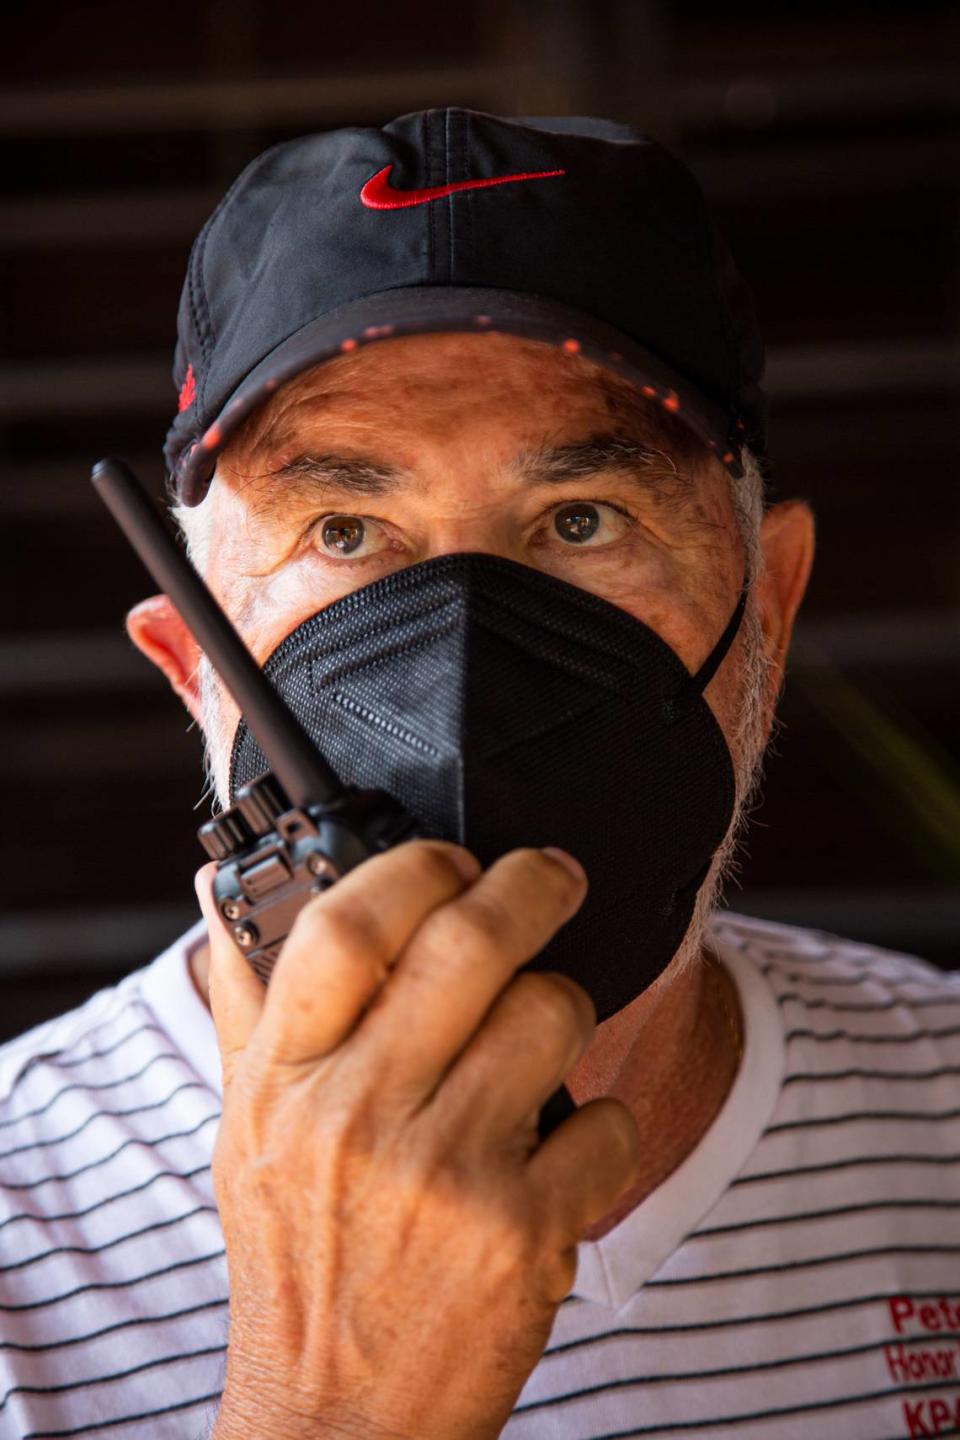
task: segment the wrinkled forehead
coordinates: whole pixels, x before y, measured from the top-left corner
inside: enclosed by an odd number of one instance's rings
[[[644,396],[638,388],[619,375],[579,355],[566,355],[547,343],[504,334],[410,336],[385,341],[324,362],[301,373],[271,395],[244,423],[223,453],[218,471],[250,471],[310,434],[322,437],[324,430],[335,426],[340,437],[372,428],[397,437],[401,431],[426,439],[430,429],[468,417],[473,428],[502,428],[505,416],[528,418],[532,432],[539,425],[549,430],[569,424],[609,424],[662,451],[679,471],[690,473],[714,458],[683,423]]]

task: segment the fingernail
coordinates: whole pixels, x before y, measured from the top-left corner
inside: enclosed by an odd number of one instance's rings
[[[549,856],[564,867],[582,884],[588,883],[586,873],[578,860],[563,849],[556,847],[544,847],[542,853]]]
[[[213,876],[217,868],[215,862],[209,862],[196,873],[194,879],[194,887],[200,907],[205,916],[208,917],[208,911],[212,906],[210,892]]]

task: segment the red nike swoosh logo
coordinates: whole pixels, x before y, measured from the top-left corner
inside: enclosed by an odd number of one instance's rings
[[[368,208],[384,210],[410,207],[443,198],[453,193],[505,184],[564,175],[566,170],[560,169],[537,172],[522,172],[491,178],[482,178],[411,190],[398,190],[388,182],[393,165],[387,164],[364,184],[360,192],[360,198],[363,205]]]

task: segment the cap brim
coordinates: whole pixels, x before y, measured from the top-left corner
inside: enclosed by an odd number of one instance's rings
[[[579,354],[606,367],[634,383],[646,397],[677,417],[720,459],[734,478],[742,477],[741,444],[728,414],[646,349],[621,332],[591,316],[539,296],[485,288],[438,286],[398,288],[366,296],[308,323],[271,351],[242,381],[205,433],[182,452],[172,478],[180,502],[191,507],[202,501],[216,466],[216,459],[243,421],[278,388],[311,366],[383,339],[427,333],[506,333],[547,342],[572,355]]]

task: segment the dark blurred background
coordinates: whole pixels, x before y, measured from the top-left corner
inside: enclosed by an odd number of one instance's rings
[[[732,908],[907,949],[949,967],[960,964],[960,766],[958,395],[960,388],[960,8],[954,4],[814,2],[779,12],[768,4],[698,0],[366,0],[353,6],[238,0],[14,4],[4,6],[0,118],[5,153],[0,200],[0,425],[3,437],[0,761],[3,771],[0,1034],[12,1034],[67,1007],[146,960],[192,921],[201,781],[199,741],[175,698],[126,641],[121,617],[150,586],[87,483],[90,462],[109,451],[126,456],[158,495],[162,487],[161,443],[176,402],[170,372],[178,294],[192,237],[240,167],[270,143],[318,128],[380,122],[421,106],[453,103],[510,114],[596,113],[635,123],[680,151],[699,178],[757,295],[768,344],[776,492],[809,498],[819,518],[819,556],[782,708],[783,723]]]

